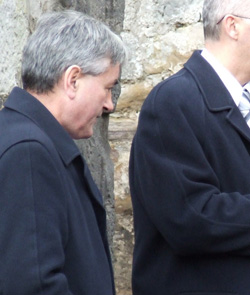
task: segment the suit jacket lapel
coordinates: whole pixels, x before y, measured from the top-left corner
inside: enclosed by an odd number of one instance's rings
[[[243,136],[250,142],[250,130],[239,110],[235,104],[230,94],[217,74],[207,61],[202,57],[199,51],[195,51],[191,57],[184,66],[190,73],[192,75],[198,86],[204,99],[205,103],[210,111],[215,113],[220,112],[225,112],[225,118],[231,125],[234,128]]]

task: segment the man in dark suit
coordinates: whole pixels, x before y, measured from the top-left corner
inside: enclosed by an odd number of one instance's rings
[[[13,89],[0,114],[0,278],[0,294],[9,295],[115,295],[112,267],[106,233],[106,218],[101,195],[93,181],[88,168],[73,140],[90,137],[93,132],[93,124],[103,112],[110,112],[113,108],[111,92],[120,75],[121,67],[126,57],[126,49],[120,38],[113,33],[102,23],[81,13],[71,11],[46,14],[42,17],[36,30],[24,48],[22,68],[23,89],[17,87]]]
[[[250,295],[250,131],[247,118],[250,108],[248,99],[243,92],[250,78],[250,1],[224,0],[205,0],[203,10],[205,41],[205,50],[195,51],[182,70],[156,86],[148,96],[142,108],[137,132],[132,145],[130,164],[130,180],[134,214],[135,242],[133,265],[133,295],[230,295]]]

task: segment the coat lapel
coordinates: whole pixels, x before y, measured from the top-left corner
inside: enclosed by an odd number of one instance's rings
[[[250,130],[239,110],[235,104],[230,94],[217,74],[207,61],[202,57],[199,51],[195,51],[191,57],[184,66],[190,73],[192,75],[198,86],[204,99],[206,105],[209,110],[214,113],[225,112],[225,118],[231,125],[234,128],[243,136],[250,142]]]
[[[89,195],[91,202],[93,206],[96,217],[104,243],[105,247],[106,247],[107,253],[109,256],[108,249],[106,246],[107,242],[106,229],[106,212],[104,207],[103,202],[102,196],[96,184],[95,184],[87,164],[83,157],[81,156],[82,169],[83,173],[83,177],[86,187],[88,190]]]
[[[86,184],[88,188],[88,189],[91,194],[93,198],[97,203],[98,204],[102,207],[103,207],[103,202],[101,194],[99,190],[94,182],[94,181],[91,174],[87,164],[82,156],[83,168],[83,175],[86,180]]]
[[[227,119],[236,130],[249,141],[250,141],[250,130],[248,126],[240,112],[237,107],[233,107],[229,112],[227,116]]]

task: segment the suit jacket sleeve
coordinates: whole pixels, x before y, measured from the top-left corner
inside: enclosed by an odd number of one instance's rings
[[[225,192],[220,189],[220,175],[216,175],[205,153],[206,143],[205,106],[197,87],[189,83],[182,80],[183,84],[182,93],[176,84],[176,88],[172,87],[175,78],[169,82],[154,89],[144,103],[140,117],[138,129],[132,146],[130,162],[130,181],[132,197],[136,198],[135,211],[140,210],[138,206],[144,209],[155,226],[176,253],[182,255],[226,253],[233,252],[242,255],[250,255],[250,195],[243,195],[238,192]],[[195,102],[192,97],[201,97]]]
[[[11,295],[16,294],[25,295],[29,294],[64,295],[72,295],[68,288],[67,279],[62,271],[64,263],[64,249],[67,239],[67,220],[65,192],[61,176],[48,150],[38,142],[27,142],[29,141],[16,144],[7,150],[2,156],[0,162],[0,186],[1,190],[0,205],[0,251],[1,255],[0,266],[0,287],[5,295]]]

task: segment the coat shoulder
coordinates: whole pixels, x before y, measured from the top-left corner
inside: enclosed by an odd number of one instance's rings
[[[145,101],[145,105],[149,104],[158,105],[161,107],[167,104],[167,105],[175,107],[184,104],[189,104],[191,105],[197,102],[200,98],[201,94],[198,86],[196,82],[187,70],[184,68],[178,72],[160,83],[154,87],[150,93]]]
[[[1,139],[0,148],[0,157],[7,150],[13,146],[19,143],[25,142],[34,141],[38,142],[45,146],[51,145],[49,137],[33,122],[28,118],[23,115],[18,113],[14,113],[10,114],[10,110],[4,109],[0,113],[0,135]]]
[[[141,112],[147,112],[160,113],[165,112],[166,114],[170,112],[171,113],[176,110],[180,110],[182,112],[196,112],[201,113],[204,106],[204,102],[203,97],[198,86],[196,82],[190,73],[184,68],[178,72],[165,80],[156,85],[149,94],[144,103]]]

